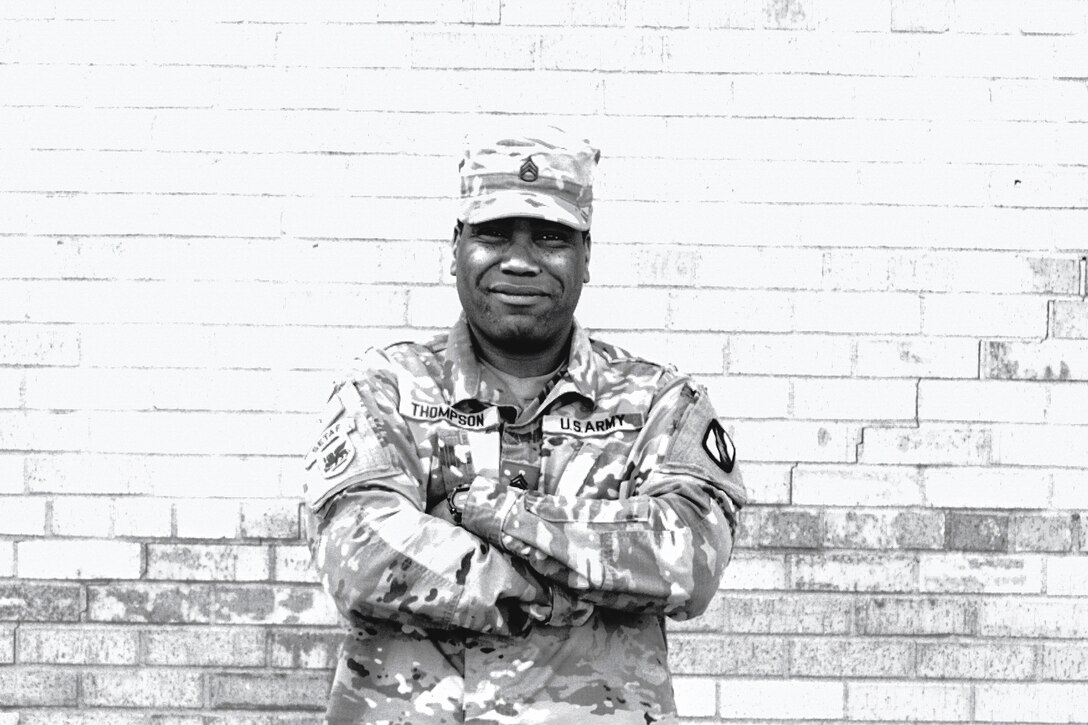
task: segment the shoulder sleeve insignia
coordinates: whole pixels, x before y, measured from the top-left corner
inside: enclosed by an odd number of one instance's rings
[[[735,449],[734,444],[717,419],[711,419],[704,434],[702,444],[703,448],[717,466],[727,473],[731,473],[734,467],[735,455]]]

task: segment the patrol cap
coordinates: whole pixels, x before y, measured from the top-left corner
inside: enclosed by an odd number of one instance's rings
[[[487,138],[467,136],[465,153],[459,167],[461,183],[459,220],[473,224],[507,217],[528,217],[557,222],[581,231],[589,231],[592,215],[592,177],[601,153],[588,142],[553,126],[544,126],[522,134],[491,134]]]

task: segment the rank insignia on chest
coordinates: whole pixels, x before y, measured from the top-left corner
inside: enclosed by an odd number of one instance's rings
[[[640,413],[613,413],[585,418],[557,415],[547,415],[543,417],[542,426],[544,435],[553,435],[596,436],[607,435],[617,432],[639,430],[644,424],[644,416]]]
[[[734,466],[735,456],[735,448],[731,439],[717,420],[711,420],[704,434],[703,443],[703,448],[717,466],[727,473],[731,473]]]
[[[355,421],[349,417],[338,419],[327,427],[306,458],[306,469],[310,468],[316,463],[320,464],[324,478],[331,478],[343,472],[355,457],[356,449],[349,435],[351,431],[355,430]]]

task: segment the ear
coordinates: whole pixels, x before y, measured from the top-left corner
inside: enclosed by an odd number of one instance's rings
[[[589,231],[583,232],[583,240],[585,252],[585,268],[583,278],[583,283],[589,283],[590,279],[590,274],[589,265],[591,253],[591,237]]]
[[[451,240],[451,246],[453,253],[453,258],[450,264],[450,275],[456,277],[456,260],[457,252],[463,228],[463,222],[457,219],[453,232]]]

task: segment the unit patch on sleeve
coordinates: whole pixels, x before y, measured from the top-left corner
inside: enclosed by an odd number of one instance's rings
[[[324,478],[332,478],[344,471],[355,457],[356,449],[349,435],[351,431],[355,430],[355,420],[349,416],[337,420],[327,427],[311,450],[306,459],[306,467],[310,468],[316,463],[320,463]]]
[[[716,419],[712,419],[707,426],[702,443],[704,449],[717,466],[727,473],[731,473],[734,467],[735,455],[735,448],[732,441],[721,425]]]

